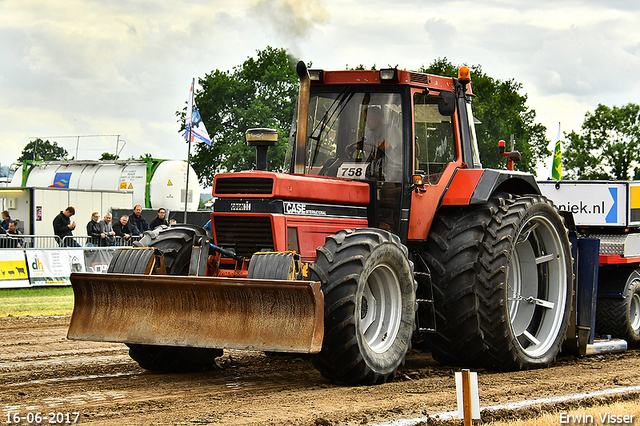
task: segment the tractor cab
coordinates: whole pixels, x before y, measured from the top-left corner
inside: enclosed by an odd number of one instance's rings
[[[371,202],[368,215],[369,226],[385,229],[406,238],[409,233],[409,214],[414,194],[438,203],[436,196],[442,194],[441,190],[435,191],[429,187],[438,186],[445,174],[450,176],[463,160],[462,143],[458,140],[461,132],[455,125],[461,117],[467,118],[467,109],[464,105],[464,114],[459,114],[454,93],[454,80],[391,69],[378,71],[356,71],[326,72],[319,70],[310,70],[311,79],[303,158],[295,158],[297,139],[296,131],[304,131],[300,123],[304,115],[299,115],[298,128],[292,131],[287,157],[291,172],[304,170],[303,174],[364,181],[371,185]],[[433,90],[428,87],[441,84],[441,90]]]

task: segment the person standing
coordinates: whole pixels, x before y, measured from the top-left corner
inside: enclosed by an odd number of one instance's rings
[[[7,229],[8,229],[9,225],[12,220],[8,211],[6,210],[5,210],[1,212],[2,220],[0,223],[0,226],[4,229],[5,233]]]
[[[81,247],[73,238],[63,239],[66,237],[73,237],[73,231],[76,226],[76,222],[69,220],[71,216],[75,215],[75,208],[72,206],[68,206],[65,210],[60,212],[54,219],[53,222],[54,234],[60,238],[60,244],[66,247]]]
[[[97,247],[100,245],[101,235],[100,227],[98,221],[100,217],[99,213],[94,211],[91,216],[91,220],[87,223],[86,228],[88,238],[89,237],[86,245],[90,247]]]
[[[112,222],[111,224],[112,217],[110,213],[105,213],[102,220],[101,219],[98,223],[100,231],[100,246],[115,246],[115,232],[113,231]]]
[[[139,235],[141,238],[144,232],[150,229],[145,219],[141,214],[142,208],[140,204],[134,206],[132,215],[129,218],[130,225],[134,228],[137,228],[139,231]]]
[[[166,209],[164,208],[160,208],[157,212],[157,217],[150,223],[149,228],[152,230],[158,227],[159,226],[164,225],[169,226],[169,224],[165,217],[166,215]]]

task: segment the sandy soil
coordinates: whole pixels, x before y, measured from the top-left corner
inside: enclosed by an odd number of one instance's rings
[[[430,415],[456,409],[454,368],[439,365],[426,353],[412,351],[395,381],[384,385],[349,387],[333,385],[316,371],[308,359],[267,356],[260,352],[228,351],[217,360],[220,368],[204,373],[159,375],[143,370],[127,356],[127,348],[121,344],[68,341],[66,335],[69,317],[43,318],[10,318],[0,318],[0,425],[9,424],[13,414],[43,413],[42,425],[60,419],[68,413],[79,413],[78,423],[102,425],[152,425],[161,424],[190,425],[357,425]],[[481,407],[531,399],[640,385],[640,350],[618,354],[600,355],[587,358],[561,357],[553,366],[541,370],[506,373],[484,370],[478,372]],[[514,413],[492,412],[487,419],[510,418]],[[540,408],[522,410],[517,416],[539,412]],[[623,398],[639,398],[637,392]]]

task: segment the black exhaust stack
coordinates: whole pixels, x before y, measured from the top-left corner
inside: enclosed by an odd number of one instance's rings
[[[256,147],[256,170],[266,171],[267,169],[268,147],[277,145],[278,135],[277,130],[265,128],[253,128],[246,131],[246,141],[247,145]]]

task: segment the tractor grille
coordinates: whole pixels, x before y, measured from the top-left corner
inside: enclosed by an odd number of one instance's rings
[[[229,248],[239,255],[249,257],[256,252],[265,249],[273,250],[274,248],[270,217],[242,216],[216,216],[214,221],[217,240],[218,245],[224,248]]]
[[[273,189],[273,179],[271,178],[231,177],[233,178],[221,178],[216,181],[215,194],[271,194]]]
[[[410,76],[411,82],[423,83],[424,84],[429,84],[429,76],[424,74],[412,73],[410,73]]]

